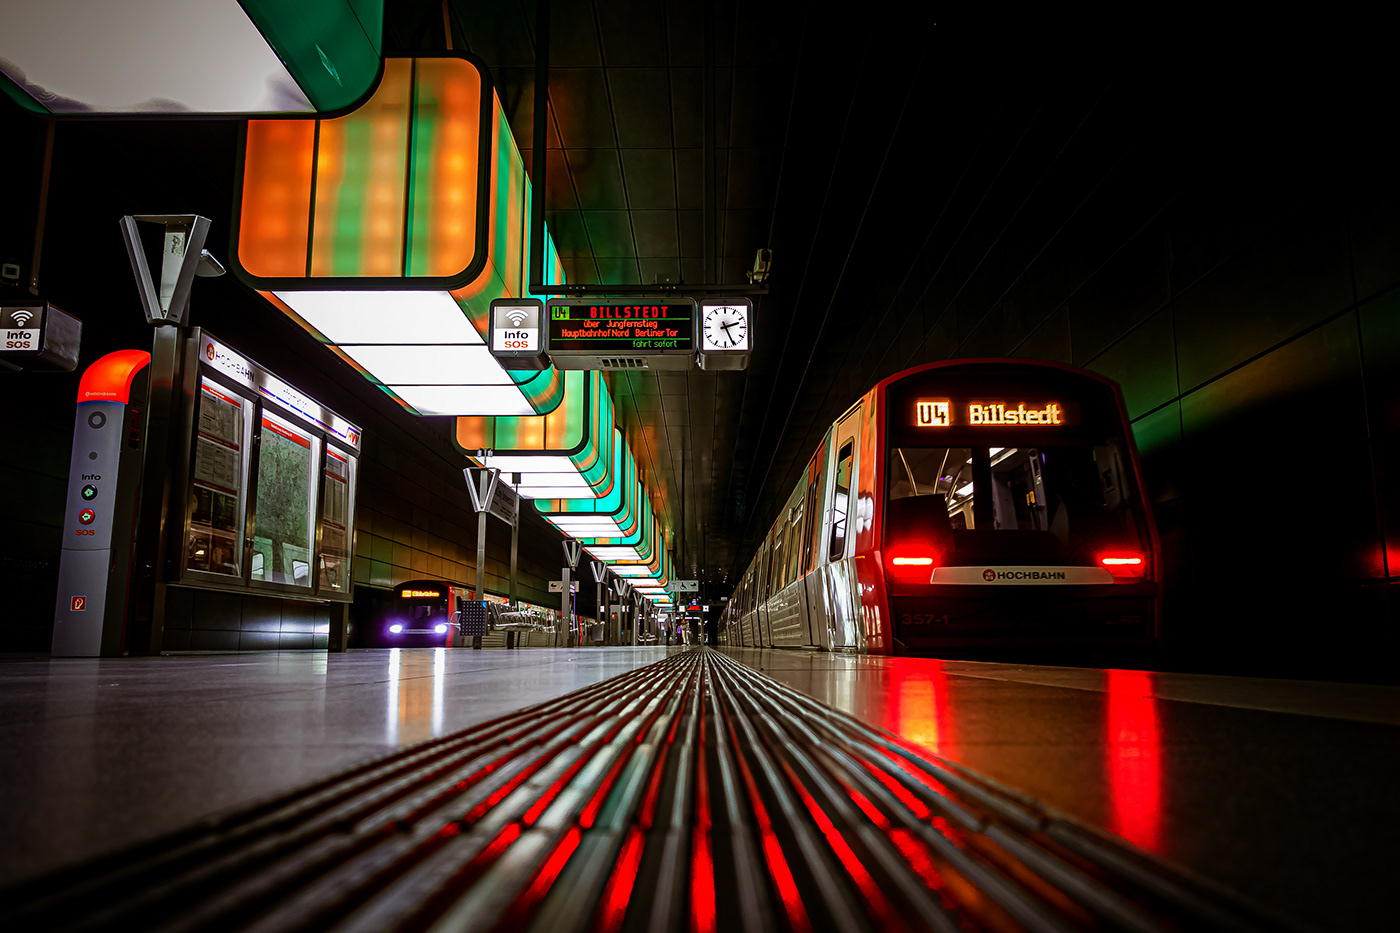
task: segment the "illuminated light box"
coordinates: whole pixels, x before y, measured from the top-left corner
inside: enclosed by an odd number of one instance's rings
[[[273,293],[331,344],[465,344],[485,346],[481,336],[465,317],[449,294],[441,291],[302,291],[280,290]]]
[[[366,346],[341,344],[338,349],[389,385],[402,384],[445,385],[460,384],[465,377],[480,380],[482,384],[513,385],[505,374],[490,365],[491,355],[480,345],[412,345]]]
[[[241,154],[240,205],[232,235],[231,263],[236,275],[411,412],[424,415],[533,416],[553,412],[566,396],[563,374],[551,366],[543,371],[506,370],[493,358],[459,348],[482,347],[489,301],[524,294],[529,180],[487,73],[477,60],[461,52],[387,59],[374,94],[354,111],[331,119],[249,120]],[[546,230],[546,282],[562,282],[562,266]],[[549,483],[548,489],[573,490],[573,484]]]
[[[556,409],[547,415],[504,417],[464,417],[457,420],[454,438],[457,447],[479,465],[500,469],[505,474],[520,473],[520,494],[526,498],[561,499],[595,498],[608,494],[614,487],[620,463],[616,446],[623,442],[613,426],[615,416],[610,395],[599,373],[563,372],[564,397]]]
[[[528,403],[514,386],[483,386],[479,385],[463,386],[439,385],[389,385],[384,386],[420,415],[452,415],[465,410],[481,409],[518,414],[526,414],[532,410]]]
[[[25,109],[44,114],[176,114],[189,115],[307,113],[342,111],[371,92],[379,75],[382,40],[383,0],[198,0],[176,4],[167,0],[46,0],[42,3],[7,4],[0,27],[0,86]]]

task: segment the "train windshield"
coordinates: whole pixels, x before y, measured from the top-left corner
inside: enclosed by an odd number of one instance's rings
[[[942,564],[1011,563],[1090,564],[1103,546],[1135,546],[1140,542],[1132,497],[1131,459],[1118,443],[1108,442],[1010,447],[892,447],[888,463],[888,542],[918,538],[938,543]]]

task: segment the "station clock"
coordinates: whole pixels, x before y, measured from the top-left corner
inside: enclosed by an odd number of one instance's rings
[[[752,344],[752,301],[747,298],[700,299],[699,314],[700,345],[698,349],[698,365],[704,370],[738,370],[747,368]]]

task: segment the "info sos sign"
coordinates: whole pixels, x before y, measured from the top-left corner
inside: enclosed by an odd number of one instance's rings
[[[489,317],[489,350],[505,369],[543,369],[547,364],[542,342],[541,327],[543,316],[543,302],[535,299],[498,299],[491,302]]]

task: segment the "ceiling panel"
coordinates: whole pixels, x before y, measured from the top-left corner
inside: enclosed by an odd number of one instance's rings
[[[673,259],[673,264],[678,265],[676,258],[680,255],[677,227],[677,215],[675,211],[648,210],[644,211],[633,210],[630,215],[637,242],[637,254],[646,257],[669,257]]]
[[[608,79],[614,116],[616,123],[618,145],[628,148],[640,148],[670,146],[672,142],[671,109],[667,68],[608,68]]]
[[[667,148],[637,149],[624,149],[620,152],[624,177],[627,189],[630,210],[652,210],[657,209],[674,211],[676,207],[676,189],[673,151],[668,144]]]

